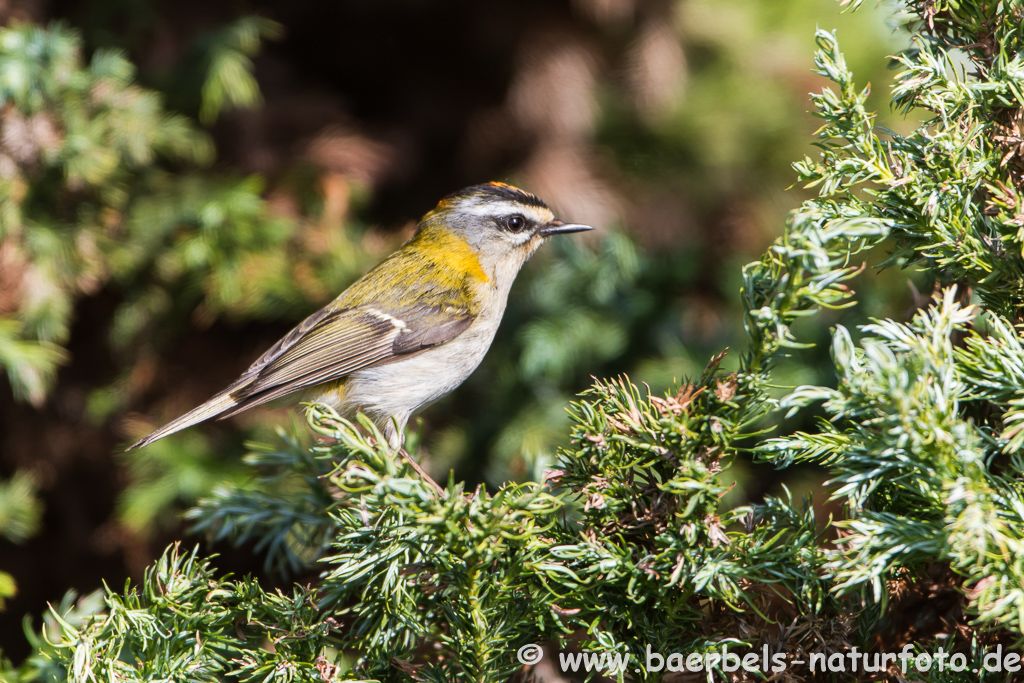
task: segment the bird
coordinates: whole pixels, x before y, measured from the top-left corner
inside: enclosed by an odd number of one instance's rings
[[[402,452],[405,427],[412,414],[454,390],[477,368],[493,341],[504,312],[512,285],[523,264],[552,236],[592,230],[590,225],[563,222],[535,195],[505,183],[493,182],[468,187],[446,196],[421,219],[409,241],[360,278],[327,305],[307,317],[255,361],[237,380],[197,407],[140,439],[126,450],[144,447],[162,438],[214,417],[223,419],[277,399],[327,404],[347,418],[361,411],[381,430],[391,447]]]

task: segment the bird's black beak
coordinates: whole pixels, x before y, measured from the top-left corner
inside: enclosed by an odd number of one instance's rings
[[[594,228],[590,226],[581,224],[573,224],[565,223],[560,220],[554,220],[549,223],[545,227],[538,231],[538,234],[545,237],[556,234],[565,234],[593,230]]]

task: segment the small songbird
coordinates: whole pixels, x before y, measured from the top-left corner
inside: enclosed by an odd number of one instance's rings
[[[512,283],[523,264],[549,236],[593,229],[587,225],[563,223],[538,197],[503,183],[493,182],[464,189],[446,197],[421,220],[412,239],[361,278],[330,303],[304,320],[251,365],[235,382],[198,407],[149,434],[129,448],[141,447],[212,417],[224,418],[279,398],[326,403],[348,418],[361,411],[372,419],[395,449],[401,448],[406,422],[416,410],[444,396],[462,383],[480,363],[493,340],[503,314]]]

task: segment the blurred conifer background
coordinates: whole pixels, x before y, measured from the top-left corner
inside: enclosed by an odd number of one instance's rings
[[[263,409],[194,429],[124,456],[124,446],[222,388],[298,320],[322,305],[406,238],[419,217],[447,192],[485,180],[506,180],[541,195],[562,217],[600,227],[589,239],[548,245],[523,272],[491,353],[463,388],[423,413],[414,441],[432,470],[472,482],[535,478],[568,434],[567,402],[594,377],[626,374],[658,391],[700,371],[723,346],[743,347],[738,297],[740,270],[781,232],[785,214],[804,198],[790,164],[812,152],[808,93],[822,86],[809,69],[815,26],[838,28],[851,69],[863,80],[886,82],[876,70],[899,46],[885,10],[842,14],[834,0],[668,0],[280,2],[0,0],[0,369],[0,601],[0,651],[16,660],[28,653],[20,621],[73,587],[83,592],[141,572],[181,530],[180,511],[221,482],[247,480],[244,441],[267,439],[274,423],[293,430],[289,411]],[[866,274],[856,315],[900,315],[914,303],[906,272]],[[783,374],[791,385],[830,382],[827,344],[791,359]],[[733,497],[750,498],[779,483],[738,465]],[[817,317],[803,336],[822,340],[844,313]],[[820,483],[814,471],[790,470],[797,492]],[[227,567],[249,571],[248,557],[218,548]],[[888,92],[874,94],[873,108],[888,113]],[[893,114],[879,124],[899,130],[908,126]]]

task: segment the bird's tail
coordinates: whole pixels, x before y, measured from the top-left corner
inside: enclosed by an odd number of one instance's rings
[[[146,446],[162,438],[220,414],[236,406],[239,402],[226,391],[219,394],[185,414],[161,427],[142,439],[130,446],[127,450]]]

